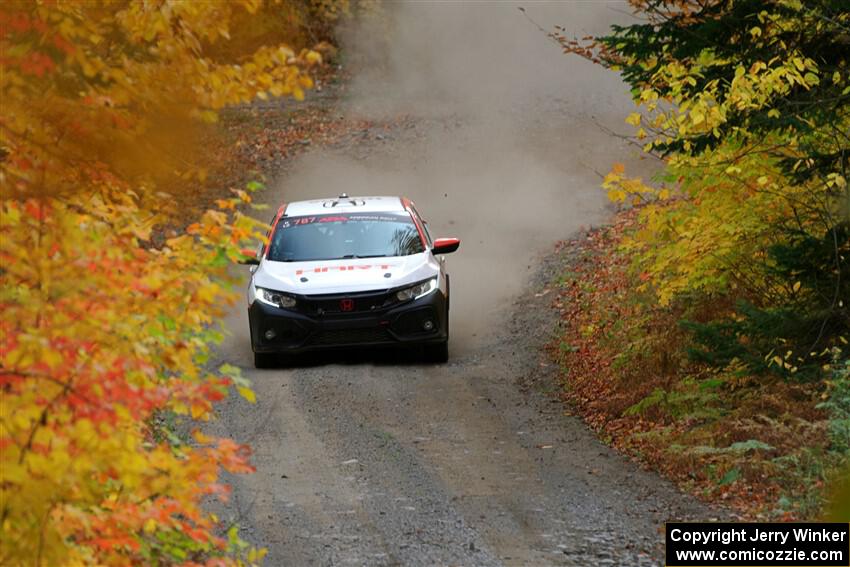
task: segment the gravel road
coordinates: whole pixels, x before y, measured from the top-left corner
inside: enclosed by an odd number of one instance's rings
[[[375,76],[364,73],[341,106],[341,112],[379,118],[403,112],[415,118],[392,128],[367,128],[331,148],[314,148],[284,169],[264,197],[269,203],[337,193],[408,194],[431,223],[434,236],[460,236],[461,250],[449,258],[453,292],[451,362],[427,366],[406,353],[357,351],[304,357],[295,369],[253,370],[245,307],[239,304],[225,323],[231,334],[218,353],[219,361],[239,365],[253,382],[259,402],[252,405],[234,395],[222,405],[210,432],[227,435],[253,446],[256,474],[230,478],[235,493],[222,515],[243,525],[245,539],[268,548],[268,565],[656,565],[662,562],[663,521],[684,518],[708,519],[716,515],[653,474],[644,471],[605,446],[547,392],[556,387],[554,371],[540,350],[558,325],[548,290],[570,259],[571,251],[552,252],[554,242],[585,226],[604,221],[606,213],[598,177],[615,161],[625,161],[632,170],[648,170],[626,144],[597,126],[619,130],[631,104],[617,78],[582,61],[564,56],[511,5],[411,5],[396,10],[394,51]],[[540,24],[572,26],[577,36],[600,31],[623,14],[602,2],[535,5],[526,9]],[[368,54],[368,44],[353,32],[351,43]]]

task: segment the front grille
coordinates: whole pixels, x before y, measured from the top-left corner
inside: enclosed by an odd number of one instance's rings
[[[359,293],[344,295],[339,294],[329,295],[311,295],[305,296],[299,300],[299,308],[303,313],[313,316],[358,314],[373,313],[397,303],[394,293],[378,292]],[[350,301],[351,309],[343,310],[342,301]]]
[[[391,340],[391,336],[386,329],[379,327],[371,327],[367,328],[329,330],[321,331],[309,339],[311,344],[320,345],[343,345],[385,342]]]

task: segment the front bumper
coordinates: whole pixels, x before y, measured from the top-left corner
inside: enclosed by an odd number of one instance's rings
[[[446,307],[446,298],[440,289],[428,295],[409,302],[367,312],[311,314],[275,307],[255,300],[249,307],[250,332],[253,350],[258,353],[294,353],[329,348],[360,346],[406,345],[443,342],[448,339],[448,313]],[[430,330],[424,330],[426,321],[430,321],[434,327]],[[270,330],[275,335],[270,338],[266,335]],[[324,301],[336,299],[332,297]]]

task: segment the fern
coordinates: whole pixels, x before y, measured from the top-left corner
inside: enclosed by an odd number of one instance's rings
[[[816,407],[828,410],[830,415],[829,424],[829,432],[832,450],[840,454],[850,457],[850,358],[837,365],[833,372],[832,387],[827,401],[820,404]]]

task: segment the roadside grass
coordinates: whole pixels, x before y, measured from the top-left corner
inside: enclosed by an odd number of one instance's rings
[[[643,280],[619,245],[623,237],[636,229],[636,210],[620,212],[608,228],[591,230],[565,245],[581,249],[558,280],[559,292],[554,304],[562,318],[559,334],[548,350],[561,367],[562,396],[605,441],[675,481],[680,487],[706,500],[724,503],[745,518],[786,520],[814,518],[823,512],[830,483],[836,479],[850,456],[850,383],[847,365],[837,367],[833,380],[794,381],[770,375],[754,375],[735,361],[720,370],[695,362],[687,355],[692,336],[680,320],[705,322],[730,309],[731,299],[719,297],[689,297],[664,308],[658,305],[649,294],[636,291]]]

